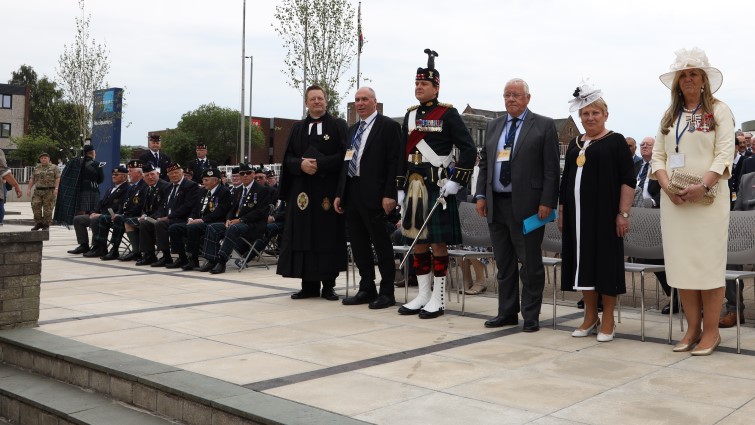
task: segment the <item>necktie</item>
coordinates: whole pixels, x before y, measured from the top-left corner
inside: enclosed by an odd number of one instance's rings
[[[649,163],[645,162],[638,176],[638,182],[637,187],[642,191],[644,191],[644,187],[648,172],[649,168]]]
[[[310,136],[315,136],[318,134],[317,131],[318,124],[319,124],[322,122],[318,120],[314,120],[312,121],[311,122],[311,127],[309,133]]]
[[[359,162],[358,156],[362,137],[366,127],[366,122],[361,120],[359,128],[356,133],[354,141],[352,145],[353,151],[353,155],[349,163],[348,168],[348,176],[352,177],[356,176],[357,168],[358,160]]]
[[[239,205],[238,206],[236,215],[238,216],[247,196],[248,192],[248,187],[244,187],[244,190],[241,197],[239,201]]]
[[[170,213],[174,204],[175,199],[178,186],[177,184],[174,184],[168,199],[168,207],[169,213]]]
[[[159,163],[159,155],[156,151],[154,154],[155,160],[155,165],[157,166]]]
[[[509,157],[507,161],[502,161],[501,163],[500,176],[499,181],[504,187],[509,185],[511,182],[511,157]],[[505,142],[504,149],[512,149],[513,146],[517,128],[517,124],[518,118],[515,117],[511,119],[511,123],[509,129]]]

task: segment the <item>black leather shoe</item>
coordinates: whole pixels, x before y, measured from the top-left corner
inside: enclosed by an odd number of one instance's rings
[[[83,258],[84,257],[88,258],[101,257],[107,254],[107,249],[103,246],[95,246],[87,252],[83,254]]]
[[[226,270],[226,263],[222,261],[220,262],[219,262],[210,270],[210,274],[221,274],[225,272]]]
[[[145,255],[142,259],[136,262],[137,267],[138,266],[145,266],[150,265],[158,260],[154,253],[150,253]]]
[[[166,269],[176,269],[181,268],[189,263],[188,259],[179,257],[179,258],[168,264],[165,265]]]
[[[410,309],[402,305],[398,310],[399,315],[414,315],[419,314],[419,313],[421,309]]]
[[[581,299],[581,300],[577,302],[576,307],[579,309],[584,309],[584,299]]]
[[[383,309],[395,306],[395,298],[384,295],[379,295],[375,300],[369,303],[369,309]]]
[[[339,300],[339,295],[335,292],[334,288],[323,288],[321,293],[321,297],[324,299],[331,301],[335,301]]]
[[[68,250],[67,253],[72,254],[83,254],[89,251],[90,249],[88,245],[81,244],[76,247],[76,248],[72,250]]]
[[[111,249],[107,254],[99,258],[104,261],[109,261],[116,260],[119,256],[119,251],[115,249]]]
[[[136,260],[137,261],[141,260],[141,253],[132,251],[127,254],[123,255],[119,257],[118,258],[119,261],[132,261]]]
[[[299,292],[291,294],[291,298],[294,299],[302,299],[319,297],[320,295],[319,291],[316,292],[304,290],[300,290]]]
[[[157,261],[151,264],[151,267],[164,267],[171,263],[172,263],[172,257],[165,255]]]
[[[430,319],[438,317],[444,314],[444,309],[442,308],[434,312],[429,312],[423,309],[420,310],[419,314],[419,318],[422,319]]]
[[[361,290],[357,292],[355,296],[347,297],[342,300],[342,305],[357,305],[368,304],[376,300],[378,296],[375,290],[371,291],[365,291]]]
[[[525,323],[523,326],[522,331],[530,333],[539,331],[540,328],[538,323],[536,322],[532,322],[534,323]]]
[[[187,271],[191,271],[197,269],[199,269],[199,264],[197,260],[193,258],[190,258],[185,265],[181,267],[182,270]]]
[[[485,322],[484,325],[487,328],[493,328],[507,326],[511,326],[518,325],[518,315],[512,315],[510,316],[498,316]]]
[[[217,262],[211,261],[207,261],[203,266],[197,269],[197,271],[203,272],[207,272],[213,269],[217,264]]]
[[[31,228],[32,231],[40,230],[44,228],[44,225],[40,223],[36,223],[34,227]]]

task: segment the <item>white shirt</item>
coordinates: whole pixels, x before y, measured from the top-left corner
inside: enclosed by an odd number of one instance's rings
[[[372,128],[378,112],[376,110],[369,116],[365,119],[360,121],[359,124],[361,127],[361,122],[365,122],[367,123],[362,135],[359,148],[357,154],[356,176],[360,176],[361,172],[361,161],[367,139]],[[359,132],[359,128],[357,128],[355,135]]]

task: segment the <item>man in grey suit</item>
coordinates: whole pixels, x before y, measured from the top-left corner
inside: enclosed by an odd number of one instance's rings
[[[554,121],[550,118],[535,114],[527,108],[530,98],[529,88],[526,82],[520,79],[511,79],[505,86],[503,95],[507,114],[492,121],[487,125],[485,147],[481,152],[480,169],[476,190],[476,208],[479,215],[487,217],[498,271],[499,295],[498,316],[485,322],[486,327],[498,327],[518,324],[518,314],[521,310],[524,321],[523,332],[535,332],[539,330],[539,315],[542,301],[545,273],[542,261],[541,246],[544,234],[544,227],[539,228],[527,234],[523,234],[523,220],[535,214],[541,219],[548,217],[557,205],[560,173],[558,142]],[[521,309],[519,289],[520,272],[522,284]],[[517,261],[522,263],[521,271],[517,269]]]

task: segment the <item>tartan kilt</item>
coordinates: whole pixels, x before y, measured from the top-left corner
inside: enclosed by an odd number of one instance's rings
[[[428,233],[428,239],[418,239],[417,244],[438,243],[444,243],[448,245],[457,245],[462,243],[461,229],[458,210],[458,203],[455,195],[450,195],[446,197],[446,209],[441,205],[438,206],[430,219],[427,227]],[[439,197],[440,188],[436,186],[434,187],[428,187],[429,202],[428,203],[428,213]],[[404,236],[403,240],[406,245],[410,245],[414,239]]]
[[[99,201],[99,192],[89,191],[80,192],[77,204],[77,210],[80,211],[90,212],[95,210]]]
[[[123,224],[128,224],[135,227],[139,227],[139,217],[124,216],[123,222],[125,223]]]

